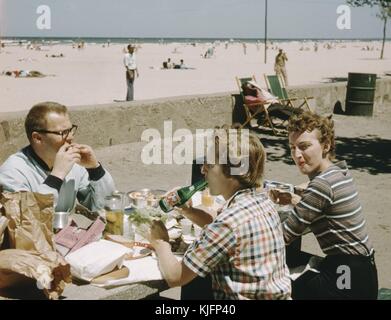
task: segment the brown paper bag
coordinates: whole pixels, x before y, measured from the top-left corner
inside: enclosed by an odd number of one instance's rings
[[[58,299],[63,291],[67,282],[71,282],[70,269],[70,265],[64,264],[60,255],[47,255],[32,251],[14,249],[0,250],[0,289],[8,288],[30,284],[43,291],[46,297],[50,299]]]
[[[3,244],[4,233],[8,225],[9,220],[4,216],[3,215],[2,217],[0,213],[0,249],[1,251],[2,242]]]
[[[2,214],[9,220],[6,234],[8,237],[8,250],[0,251],[0,288],[6,288],[13,287],[25,282],[26,278],[33,279],[49,299],[57,299],[63,291],[65,284],[71,282],[70,266],[56,251],[54,243],[52,230],[53,204],[53,195],[46,195],[28,192],[16,192],[14,193],[1,193],[0,202],[2,206]]]
[[[45,252],[54,250],[54,246],[52,228],[53,210],[53,195],[46,195],[28,192],[17,192],[13,193],[3,193],[0,201],[5,210],[5,215],[10,221],[8,225],[8,229],[10,248],[28,250],[34,250],[40,252]]]

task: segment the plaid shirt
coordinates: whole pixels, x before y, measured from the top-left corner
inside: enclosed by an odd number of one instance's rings
[[[200,237],[188,249],[184,257],[183,261],[188,268],[203,278],[210,273],[212,277],[212,287],[215,299],[289,299],[291,289],[288,269],[285,262],[285,247],[280,219],[272,203],[264,193],[258,193],[254,188],[237,191],[227,202],[220,213],[212,223],[204,227]]]

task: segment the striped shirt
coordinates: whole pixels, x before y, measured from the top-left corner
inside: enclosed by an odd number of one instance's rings
[[[323,252],[328,255],[336,255],[340,254],[355,255],[362,255],[366,256],[372,254],[373,248],[367,234],[366,225],[358,195],[353,179],[344,160],[329,167],[328,169],[314,177],[303,194],[301,200],[292,211],[289,217],[283,224],[285,241],[289,243],[297,237],[301,235],[308,226],[316,237]]]
[[[285,246],[281,223],[273,204],[267,197],[265,193],[259,193],[254,189],[245,189],[237,192],[226,203],[221,212],[211,224],[205,226],[199,239],[194,242],[188,249],[184,257],[183,261],[188,268],[203,278],[210,273],[212,278],[212,287],[215,299],[286,299],[290,298],[291,289],[288,269],[285,262]]]

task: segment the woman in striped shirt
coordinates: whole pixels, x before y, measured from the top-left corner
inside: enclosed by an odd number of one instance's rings
[[[374,250],[368,237],[365,221],[357,191],[352,177],[344,160],[334,163],[335,151],[334,125],[331,119],[308,112],[292,117],[288,124],[289,142],[292,158],[302,174],[308,175],[309,181],[308,187],[301,193],[301,198],[290,202],[294,204],[294,208],[288,219],[283,222],[284,237],[287,244],[298,238],[309,228],[314,234],[323,252],[326,256],[319,266],[320,273],[308,271],[292,283],[292,298],[297,299],[376,299],[378,287],[377,272],[374,257]],[[275,191],[271,195],[273,200],[281,204],[294,199],[281,192]]]

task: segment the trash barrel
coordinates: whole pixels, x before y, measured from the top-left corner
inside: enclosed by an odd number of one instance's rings
[[[364,116],[373,116],[373,109],[375,92],[376,84],[376,74],[352,73],[348,73],[348,80],[346,97],[345,114],[349,115]]]

